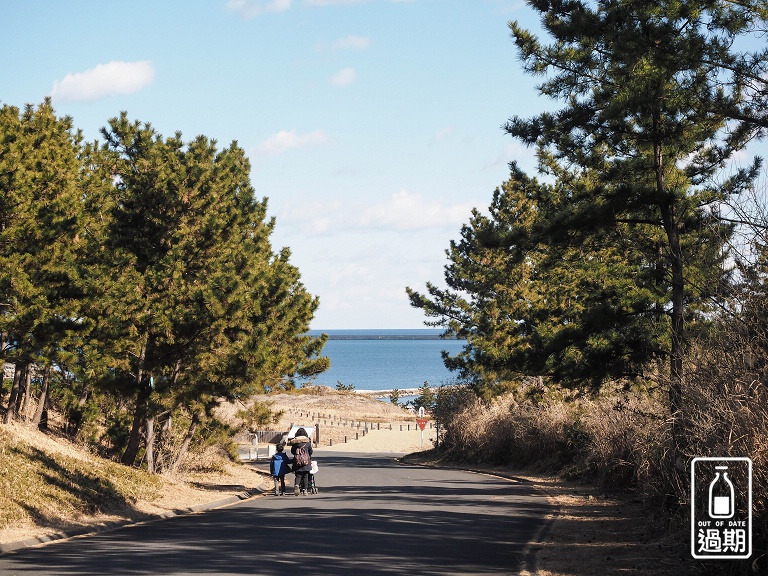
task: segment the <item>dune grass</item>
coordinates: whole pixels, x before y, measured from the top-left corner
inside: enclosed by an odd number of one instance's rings
[[[140,470],[131,468],[93,456],[62,439],[56,440],[19,425],[0,426],[0,530],[17,526],[31,525],[62,529],[83,523],[84,519],[99,515],[130,516],[136,513],[135,505],[138,500],[154,500],[162,494],[164,480]]]

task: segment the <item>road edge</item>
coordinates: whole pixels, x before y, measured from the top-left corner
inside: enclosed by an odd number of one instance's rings
[[[263,496],[269,491],[265,488],[254,488],[235,495],[186,508],[176,509],[134,520],[124,520],[90,525],[74,528],[70,530],[45,535],[12,542],[0,543],[0,557],[25,549],[44,546],[55,542],[59,542],[78,537],[90,536],[115,530],[126,526],[148,524],[176,517],[201,513],[235,504],[257,496]]]
[[[448,465],[440,463],[419,461],[415,458],[411,459],[412,453],[401,457],[395,457],[393,461],[403,465],[418,465],[423,467],[462,471],[500,478],[523,484],[535,484],[534,489],[542,494],[551,508],[551,512],[544,516],[542,525],[530,539],[521,552],[521,567],[520,576],[531,576],[538,573],[538,553],[540,549],[535,546],[542,541],[550,531],[562,512],[561,507],[554,499],[549,488],[544,487],[542,482],[536,483],[524,477],[503,471],[463,466]]]

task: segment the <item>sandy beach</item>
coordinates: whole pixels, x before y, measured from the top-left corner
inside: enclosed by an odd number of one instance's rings
[[[287,431],[294,425],[317,425],[320,433],[318,449],[332,449],[336,451],[347,451],[407,453],[421,450],[421,431],[417,428],[416,415],[403,407],[387,401],[378,400],[368,395],[354,392],[340,392],[319,386],[296,393],[269,394],[265,399],[272,411],[281,414],[272,429]],[[424,432],[424,450],[434,447],[435,430],[428,425]]]
[[[423,449],[422,445],[422,432],[416,427],[415,423],[410,423],[411,429],[400,431],[398,426],[393,430],[373,430],[356,440],[352,439],[345,443],[335,442],[331,445],[322,445],[316,448],[317,451],[335,451],[377,453],[391,453],[406,454],[434,448],[435,430],[426,429],[423,433]]]

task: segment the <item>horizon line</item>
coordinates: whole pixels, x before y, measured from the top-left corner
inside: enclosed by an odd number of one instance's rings
[[[308,332],[345,331],[430,331],[441,332],[445,330],[441,328],[431,328],[428,327],[424,328],[322,328],[324,329],[316,328],[311,328]]]

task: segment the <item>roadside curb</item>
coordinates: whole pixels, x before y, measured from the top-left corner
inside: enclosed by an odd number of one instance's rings
[[[188,508],[169,510],[160,514],[150,515],[135,520],[115,521],[79,527],[69,530],[32,538],[6,543],[0,543],[0,557],[26,548],[37,547],[56,542],[77,537],[95,535],[131,525],[147,524],[175,517],[201,513],[235,504],[247,499],[267,494],[266,488],[256,488],[238,494],[210,502],[196,505]]]

